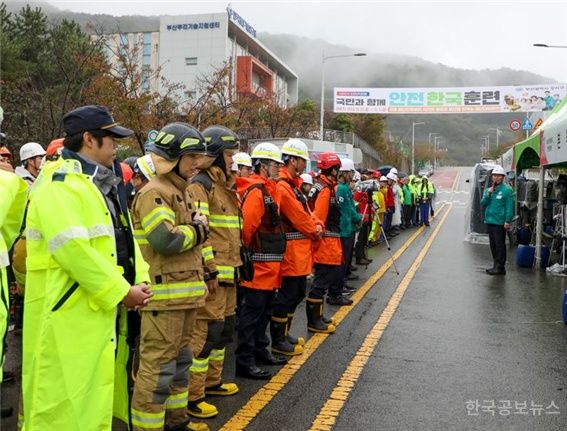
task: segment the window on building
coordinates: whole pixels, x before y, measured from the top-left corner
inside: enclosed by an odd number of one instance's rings
[[[190,66],[199,64],[198,63],[198,58],[196,57],[186,57],[185,60],[186,65]]]

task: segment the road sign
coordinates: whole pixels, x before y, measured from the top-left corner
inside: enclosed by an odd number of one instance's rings
[[[541,118],[540,117],[534,126],[534,129],[538,129],[543,123],[543,119]]]
[[[522,125],[522,130],[532,130],[533,128],[533,126],[528,117],[527,119],[527,116]]]
[[[521,127],[522,125],[520,121],[516,119],[515,119],[510,122],[510,129],[513,131],[518,131]]]

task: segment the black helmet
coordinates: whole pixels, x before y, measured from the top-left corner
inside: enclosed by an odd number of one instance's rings
[[[203,154],[212,155],[202,134],[195,128],[186,123],[180,122],[175,122],[167,125],[160,130],[154,142],[147,147],[147,151],[154,153],[168,160],[172,161],[178,159],[185,154]]]
[[[138,157],[136,156],[130,156],[123,160],[123,162],[129,166],[134,172],[135,170],[137,165],[136,164]]]
[[[202,133],[208,145],[209,151],[218,157],[224,150],[231,149],[239,149],[239,137],[231,130],[223,126],[214,125],[207,128]]]

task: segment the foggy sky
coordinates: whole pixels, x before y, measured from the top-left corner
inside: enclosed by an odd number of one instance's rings
[[[496,69],[502,67],[529,71],[567,83],[567,49],[541,48],[532,47],[533,42],[567,46],[567,1],[495,2],[467,2],[454,0],[450,2],[419,1],[415,2],[314,2],[232,1],[231,5],[243,18],[259,32],[288,33],[325,40],[329,42],[348,46],[371,54],[390,53],[410,55],[454,67],[469,69]],[[137,0],[60,1],[50,0],[49,3],[59,8],[80,12],[120,15],[183,15],[197,13],[220,12],[226,10],[227,2],[157,1]],[[320,63],[320,58],[309,60]]]

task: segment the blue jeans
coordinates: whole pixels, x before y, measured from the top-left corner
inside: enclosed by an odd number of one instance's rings
[[[420,222],[421,224],[426,223],[424,224],[429,224],[430,201],[426,201],[428,202],[421,202],[420,205]]]

